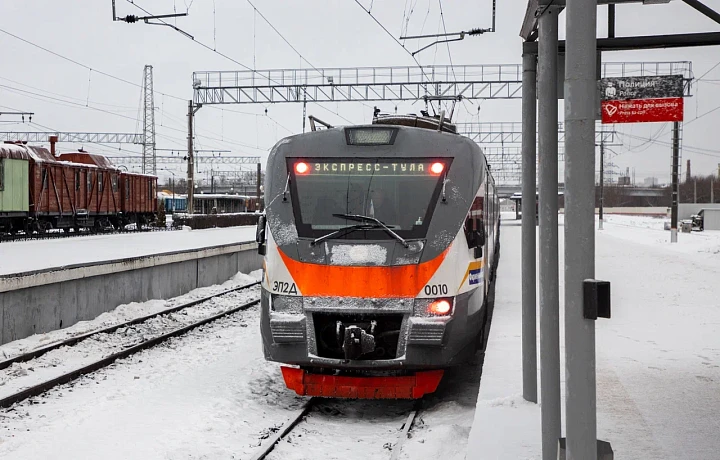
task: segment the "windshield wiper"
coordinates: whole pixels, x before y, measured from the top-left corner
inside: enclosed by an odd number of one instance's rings
[[[380,229],[384,227],[380,225],[358,224],[341,228],[328,234],[324,235],[313,240],[310,244],[314,245],[327,239],[337,236],[341,236],[349,233],[356,230],[361,230]]]
[[[407,241],[401,237],[391,229],[385,224],[379,220],[373,217],[366,216],[354,214],[342,214],[334,213],[333,216],[340,217],[352,220],[368,222],[372,222],[380,226],[389,234],[402,244],[405,248],[409,248],[409,243],[405,242]]]

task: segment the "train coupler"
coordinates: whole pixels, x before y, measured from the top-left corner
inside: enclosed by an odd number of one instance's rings
[[[343,344],[342,347],[344,354],[345,360],[354,360],[367,353],[372,353],[375,349],[375,339],[374,335],[376,324],[376,320],[371,322],[369,333],[362,328],[356,325],[344,326],[341,321],[337,321],[336,326],[336,338],[338,342]]]
[[[418,399],[427,394],[435,392],[444,373],[444,370],[419,371],[411,375],[403,376],[361,376],[363,377],[353,376],[314,374],[303,369],[280,366],[287,387],[302,396],[308,396],[353,399]]]

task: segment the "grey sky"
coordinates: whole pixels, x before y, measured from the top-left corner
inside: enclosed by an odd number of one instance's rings
[[[191,73],[200,70],[242,70],[239,66],[167,27],[112,22],[110,0],[80,0],[60,2],[56,0],[13,1],[0,2],[1,29],[100,71],[140,84],[144,65],[153,64],[158,147],[185,150],[187,101],[191,96]],[[34,122],[55,130],[72,131],[133,132],[141,130],[140,87],[125,84],[61,59],[0,32],[0,47],[3,65],[0,74],[0,111],[8,107],[35,112]],[[255,5],[314,67],[393,66],[415,65],[412,59],[353,0],[311,1],[252,0]],[[260,69],[310,67],[253,10],[247,0],[140,0],[136,3],[157,14],[184,10],[190,5],[189,16],[177,19],[176,24],[207,45],[248,66]],[[254,154],[266,158],[268,149],[280,138],[302,130],[302,104],[276,104],[203,107],[196,116],[198,148],[230,149],[235,154]],[[694,97],[686,99],[683,164],[690,158],[694,174],[716,173],[720,155],[716,132],[720,123],[720,105],[720,65],[693,86]],[[521,63],[521,40],[518,34],[527,0],[498,1],[497,32],[450,44],[453,64]],[[612,148],[617,154],[611,161],[621,168],[634,167],[638,183],[648,176],[670,179],[670,124],[617,124],[625,146]],[[678,0],[666,5],[618,5],[616,35],[621,36],[720,30],[720,26]],[[396,38],[406,26],[408,33],[431,33],[442,31],[437,0],[361,0]],[[720,61],[719,47],[606,53],[604,61],[692,61],[695,77],[700,77]],[[455,0],[442,2],[448,32],[490,26],[490,0]],[[470,101],[460,107],[454,121],[520,121],[520,100]],[[372,108],[358,103],[308,104],[308,113],[334,124],[347,123],[336,114],[355,122],[370,121]],[[443,43],[416,56],[422,64],[449,64],[448,49]],[[43,127],[9,123],[10,117],[0,117],[2,130],[39,130]],[[117,0],[119,15],[142,13],[126,0]],[[606,7],[598,8],[598,35],[606,37]],[[398,103],[398,113],[418,112],[425,104]],[[117,146],[84,146],[88,150],[117,153]],[[377,104],[385,111],[394,111],[395,103]],[[720,0],[706,0],[706,4],[720,10]],[[123,150],[141,152],[140,146],[122,146]],[[408,41],[406,47],[415,50],[419,42]],[[177,165],[173,171],[184,175],[185,168]],[[564,14],[559,28],[564,37]],[[85,105],[113,113],[90,109]]]

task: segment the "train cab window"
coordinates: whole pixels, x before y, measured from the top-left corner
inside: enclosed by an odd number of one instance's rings
[[[5,159],[0,159],[0,191],[4,191],[4,181]]]
[[[115,193],[118,191],[118,176],[114,174],[111,176],[111,180],[112,192]]]
[[[80,176],[80,170],[75,170],[75,190],[78,191],[80,190],[81,181]]]
[[[433,162],[425,158],[419,159],[407,158],[400,161],[396,159],[357,159],[343,158],[301,159],[288,159],[288,167],[291,172],[291,195],[299,237],[317,237],[350,225],[356,225],[359,221],[338,217],[333,214],[353,214],[377,218],[403,238],[421,238],[425,236],[431,215],[438,200],[445,171],[450,166],[451,158]],[[368,231],[356,231],[343,236],[348,239],[384,239],[393,237],[382,230],[373,229]]]
[[[43,167],[41,170],[41,190],[43,191],[47,189],[47,168]]]
[[[93,186],[93,180],[92,175],[93,175],[92,171],[88,171],[86,175],[87,189],[88,193],[89,192],[92,190]]]
[[[99,173],[98,174],[98,191],[102,193],[104,189],[103,184],[103,176],[104,176],[102,172],[101,172]]]

